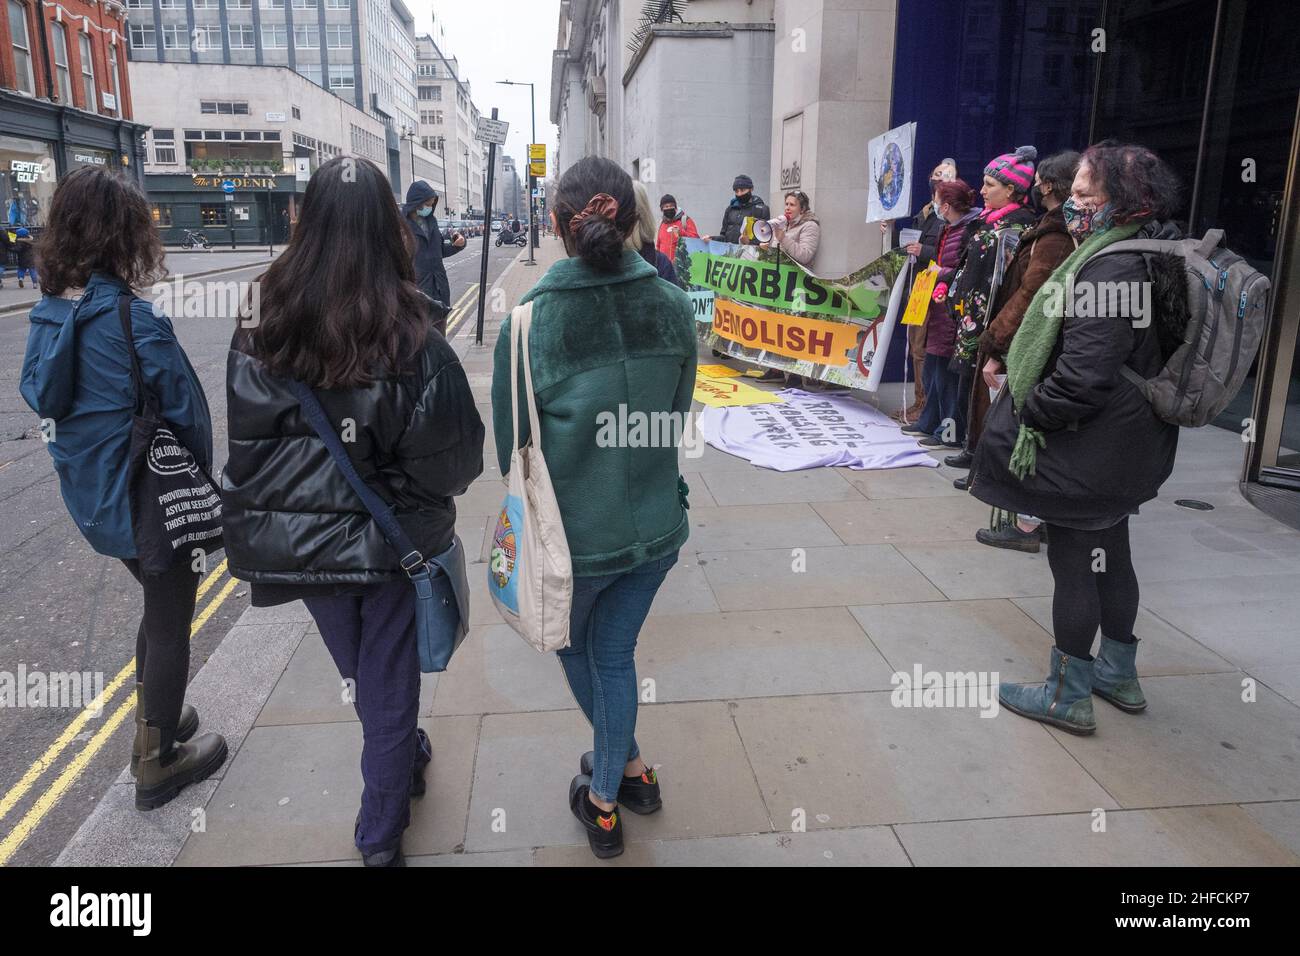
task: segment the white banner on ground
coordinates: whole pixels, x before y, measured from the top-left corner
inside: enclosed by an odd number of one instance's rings
[[[903,434],[898,425],[877,409],[845,394],[819,395],[792,388],[779,391],[785,403],[728,408],[705,407],[698,416],[698,429],[710,445],[722,451],[744,458],[756,465],[783,472],[809,468],[841,466],[856,470],[896,468],[909,466],[936,467],[939,463],[917,444],[915,439]]]

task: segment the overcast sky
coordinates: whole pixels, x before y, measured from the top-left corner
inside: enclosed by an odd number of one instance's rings
[[[559,134],[549,118],[550,102],[551,61],[558,28],[559,0],[405,0],[415,19],[416,34],[431,34],[446,53],[460,60],[462,77],[470,82],[473,100],[484,116],[490,117],[493,106],[499,108],[499,118],[511,123],[505,153],[515,158],[522,177],[526,175],[525,165],[531,128],[529,87],[496,85],[497,79],[535,83],[537,141],[548,144],[548,164],[553,158]],[[445,32],[445,42],[433,25],[435,17]]]

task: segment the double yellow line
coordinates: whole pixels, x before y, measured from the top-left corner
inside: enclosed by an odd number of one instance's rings
[[[445,336],[450,341],[457,326],[470,312],[477,299],[475,294],[479,287],[478,283],[473,283],[453,307],[449,315]]]
[[[130,681],[131,691],[84,746],[36,800],[19,822],[0,841],[0,867],[7,863],[77,779],[79,775],[136,706],[134,687],[135,661],[134,656],[95,699],[91,701],[0,800],[0,820],[31,790],[35,783],[56,761],[89,722],[102,714],[109,701]],[[235,578],[228,578],[213,598],[197,615],[191,625],[191,638],[216,611],[239,583]],[[225,559],[200,583],[195,600],[201,599],[228,570]]]

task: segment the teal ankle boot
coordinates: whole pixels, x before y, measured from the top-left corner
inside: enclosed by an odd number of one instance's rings
[[[1092,702],[1092,663],[1062,654],[1057,647],[1051,649],[1051,669],[1045,684],[1027,685],[1000,683],[999,698],[1002,705],[1016,714],[1054,726],[1077,735],[1091,735],[1096,728]]]
[[[1138,680],[1135,663],[1138,641],[1135,637],[1131,643],[1120,642],[1102,636],[1101,645],[1092,665],[1092,681],[1093,693],[1125,712],[1138,713],[1146,709],[1147,703]]]

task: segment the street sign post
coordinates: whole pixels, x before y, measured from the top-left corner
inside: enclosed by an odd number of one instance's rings
[[[478,300],[478,310],[475,334],[475,345],[480,347],[483,343],[485,306],[488,295],[487,285],[489,246],[492,235],[490,225],[494,179],[496,152],[498,145],[504,145],[508,123],[497,121],[498,109],[493,107],[491,120],[480,120],[479,136],[481,140],[489,143],[489,151],[484,202],[484,224]],[[499,139],[484,139],[482,135],[485,129],[493,131],[494,137],[499,127]]]
[[[495,119],[495,109],[493,119],[481,118],[475,136],[475,140],[497,146],[504,146],[507,138],[509,123]]]

